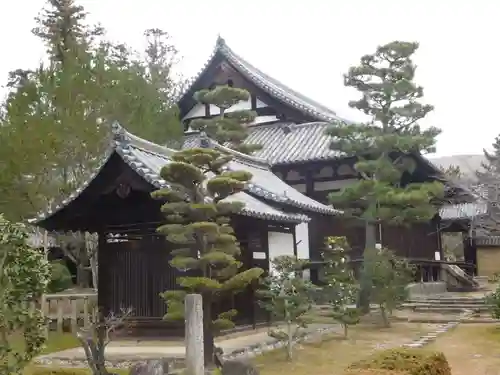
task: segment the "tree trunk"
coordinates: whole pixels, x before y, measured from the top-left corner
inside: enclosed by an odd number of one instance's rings
[[[379,305],[383,322],[384,327],[388,328],[389,326],[390,328],[390,324],[386,309],[385,308],[383,305]]]
[[[204,354],[205,368],[209,369],[214,367],[214,337],[212,327],[212,299],[210,293],[203,294],[203,320],[204,350]]]
[[[81,263],[77,264],[77,286],[80,288],[88,288],[88,270],[87,268],[84,264]]]
[[[365,260],[367,251],[375,249],[376,245],[376,232],[377,226],[375,223],[365,222],[365,248],[363,254],[363,260],[362,271],[360,277],[360,289],[357,304],[357,306],[362,314],[367,314],[370,310],[370,296],[371,282],[369,276],[365,271]]]
[[[292,323],[291,321],[287,321],[287,359],[288,361],[292,361],[293,357],[293,340],[294,338],[292,334]]]
[[[97,290],[98,284],[98,257],[97,253],[98,249],[98,240],[96,234],[91,234],[87,232],[85,234],[85,248],[89,262],[91,272],[93,288]]]
[[[347,339],[348,337],[348,325],[346,324],[341,325],[343,326],[344,338]]]
[[[97,289],[98,285],[98,270],[97,257],[97,253],[95,253],[90,259],[90,265],[92,276],[92,280],[93,288],[96,289]]]

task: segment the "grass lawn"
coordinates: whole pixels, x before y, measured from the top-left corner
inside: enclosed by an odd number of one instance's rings
[[[428,349],[438,350],[444,353],[450,364],[453,375],[495,375],[500,374],[500,325],[491,324],[463,324],[459,326],[454,330],[438,338],[435,343],[429,345]]]
[[[370,354],[375,350],[398,346],[408,342],[432,330],[436,326],[428,324],[409,323],[397,322],[393,323],[391,328],[382,328],[373,322],[366,321],[350,329],[350,337],[346,340],[333,335],[322,342],[300,344],[296,348],[294,362],[286,362],[285,352],[281,350],[270,352],[256,358],[254,362],[259,368],[262,375],[276,375],[280,374],[295,375],[313,374],[318,375],[332,375],[342,374],[343,370],[352,362]]]

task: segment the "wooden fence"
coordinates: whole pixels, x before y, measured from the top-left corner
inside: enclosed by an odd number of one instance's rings
[[[97,315],[97,292],[92,293],[67,293],[47,294],[43,296],[42,303],[42,311],[49,320],[49,329],[59,332],[68,331],[76,333],[79,327],[89,328],[90,323],[96,321]]]

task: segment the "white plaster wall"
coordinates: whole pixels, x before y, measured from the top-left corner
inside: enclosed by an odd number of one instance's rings
[[[200,104],[196,104],[184,117],[183,120],[189,119],[192,118],[201,117],[205,116],[205,109],[204,105]]]
[[[310,259],[309,240],[309,223],[302,223],[297,225],[295,230],[297,231],[295,236],[297,244],[297,255],[299,259]]]
[[[285,255],[294,256],[294,241],[293,234],[289,233],[273,232],[268,233],[269,264],[269,268],[270,272],[274,272],[271,262],[276,257]]]
[[[198,103],[187,113],[183,119],[184,120],[196,117],[200,117],[205,116],[205,105]],[[249,98],[248,100],[237,103],[230,108],[225,111],[227,112],[232,112],[242,110],[251,110],[251,99]],[[210,115],[218,115],[220,112],[219,108],[214,105],[210,105]],[[267,107],[267,104],[257,99],[256,103],[256,107],[259,108]]]
[[[259,108],[268,107],[268,105],[259,99],[257,97],[256,102],[256,107]]]
[[[324,191],[341,189],[349,186],[359,181],[358,179],[354,178],[350,179],[347,179],[334,181],[316,182],[314,184],[314,189],[317,191]]]

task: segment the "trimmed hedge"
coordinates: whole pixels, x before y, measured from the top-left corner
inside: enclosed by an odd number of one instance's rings
[[[380,351],[365,359],[353,363],[348,367],[349,371],[360,369],[372,369],[391,370],[409,374],[410,375],[451,375],[451,370],[447,360],[442,352],[435,352],[422,349],[404,348],[391,349]],[[365,373],[368,375],[373,373]]]

